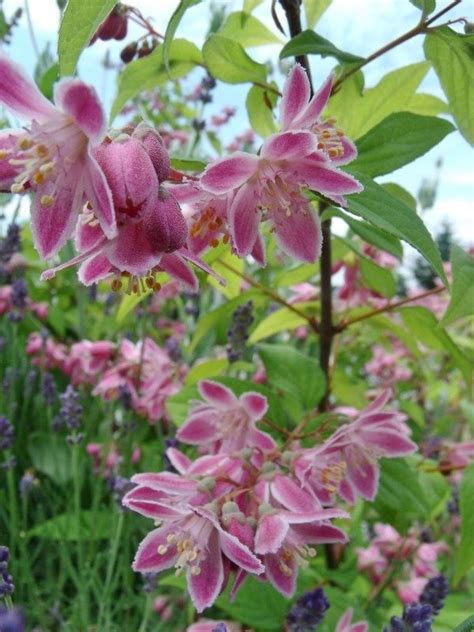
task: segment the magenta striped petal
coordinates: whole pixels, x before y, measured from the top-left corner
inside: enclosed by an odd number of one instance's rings
[[[296,589],[297,567],[293,557],[289,560],[285,560],[285,564],[289,567],[291,573],[283,573],[279,563],[279,555],[269,554],[264,559],[265,563],[266,577],[270,581],[277,591],[287,597],[292,597]]]
[[[331,74],[325,81],[321,87],[311,100],[308,105],[292,123],[291,128],[308,128],[315,124],[319,119],[330,97],[333,83],[333,75]]]
[[[260,560],[253,554],[247,546],[243,544],[234,536],[220,529],[219,536],[220,546],[224,555],[239,567],[251,573],[259,575],[264,572],[264,567]]]
[[[241,187],[234,199],[229,209],[228,216],[229,227],[235,249],[240,256],[244,257],[251,253],[259,236],[259,227],[262,214],[258,204],[257,189],[250,183]]]
[[[292,123],[305,108],[308,104],[310,97],[310,87],[308,78],[306,72],[300,64],[296,64],[291,70],[283,88],[282,97],[280,104],[280,120],[282,129],[288,129],[292,127]]]
[[[275,553],[280,549],[287,534],[289,527],[288,522],[277,514],[272,515],[266,515],[261,518],[258,525],[255,537],[255,551],[259,554]]]
[[[226,387],[216,382],[208,380],[201,380],[198,385],[198,389],[202,397],[215,406],[219,408],[225,408],[236,405],[238,401],[236,397],[232,391]]]
[[[252,419],[257,420],[261,419],[266,413],[268,409],[268,402],[267,398],[259,393],[253,392],[246,392],[240,397],[240,401]]]
[[[100,140],[105,131],[107,121],[95,89],[78,79],[72,78],[66,78],[55,84],[54,95],[54,102],[63,112],[73,119],[86,135],[93,140]]]
[[[218,194],[227,192],[237,188],[249,179],[256,171],[258,167],[259,159],[257,156],[243,152],[235,152],[229,157],[218,160],[207,167],[201,178],[201,183],[204,188],[210,192]]]
[[[219,545],[219,537],[217,531],[213,530],[207,543],[206,558],[199,563],[200,570],[199,574],[194,575],[188,570],[187,576],[188,588],[191,598],[198,612],[202,612],[206,608],[211,606],[221,591],[224,579],[224,571],[223,567],[222,556]]]
[[[175,546],[169,546],[167,539],[167,535],[174,532],[173,524],[151,531],[140,544],[132,565],[133,570],[141,572],[159,572],[175,565],[178,554]],[[168,546],[166,553],[162,554],[157,553],[159,545]]]
[[[78,277],[81,282],[82,283],[87,286],[96,283],[110,275],[113,269],[106,255],[99,252],[98,254],[91,256],[85,261],[81,265],[78,271]]]
[[[300,160],[304,157],[316,151],[317,147],[317,137],[309,131],[288,131],[272,135],[264,143],[261,150],[261,157],[268,160],[277,162],[281,160],[291,160],[296,159]]]

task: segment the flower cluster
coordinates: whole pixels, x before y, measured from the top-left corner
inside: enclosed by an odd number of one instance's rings
[[[39,319],[44,320],[47,318],[48,310],[48,304],[44,302],[38,303],[30,299],[27,295],[25,283],[23,279],[19,279],[11,285],[5,285],[0,287],[0,315],[7,314],[24,313],[29,310]]]
[[[139,547],[133,566],[139,572],[158,572],[175,566],[177,574],[186,571],[189,591],[198,612],[210,606],[222,590],[230,569],[236,571],[231,594],[235,593],[249,573],[265,579],[286,596],[293,596],[299,566],[307,565],[316,552],[315,546],[324,543],[346,542],[346,535],[331,520],[349,515],[336,505],[338,496],[353,503],[358,496],[373,499],[377,490],[378,458],[411,453],[416,447],[408,438],[409,431],[400,413],[380,411],[388,401],[389,393],[380,397],[354,419],[342,425],[320,447],[305,449],[295,441],[280,449],[274,439],[256,425],[265,421],[268,410],[267,398],[256,392],[247,392],[238,397],[226,386],[212,381],[201,381],[198,386],[202,400],[192,404],[188,418],[177,432],[177,440],[197,447],[200,456],[194,461],[174,447],[167,449],[167,456],[177,473],[168,472],[137,474],[131,479],[137,486],[126,495],[123,502],[126,507],[155,520],[158,527],[147,535]]]
[[[46,369],[56,368],[69,377],[73,386],[84,384],[94,385],[93,394],[102,396],[105,400],[113,399],[126,400],[135,411],[152,422],[159,420],[165,412],[165,401],[181,388],[186,372],[186,366],[173,361],[167,349],[158,346],[150,337],[136,343],[124,338],[118,345],[108,341],[93,341],[83,340],[68,347],[50,337],[43,339],[39,333],[32,333],[28,340],[26,351],[32,358],[32,363]]]
[[[213,272],[195,255],[205,247],[215,245],[220,237],[231,242],[233,250],[242,257],[251,254],[261,265],[266,261],[260,227],[267,220],[283,252],[304,261],[314,262],[320,254],[321,243],[319,220],[305,192],[312,188],[339,205],[345,204],[344,195],[360,191],[362,187],[353,177],[337,168],[356,157],[356,148],[331,119],[324,120],[320,117],[332,91],[332,75],[312,98],[306,72],[298,64],[293,68],[284,86],[280,109],[281,131],[267,138],[258,155],[238,151],[209,165],[199,180],[183,184],[184,191],[180,193],[166,185],[170,172],[170,161],[165,144],[157,132],[143,123],[120,131],[106,130],[106,119],[95,91],[77,78],[62,79],[55,87],[55,105],[51,104],[17,65],[2,56],[0,60],[0,102],[20,117],[32,120],[23,130],[6,130],[0,134],[0,190],[33,194],[32,225],[35,244],[41,257],[50,258],[74,235],[78,256],[69,262],[45,272],[42,278],[50,278],[66,265],[80,264],[79,279],[87,285],[111,276],[117,289],[122,287],[122,276],[129,279],[125,290],[132,292],[159,288],[156,272],[164,271],[194,291],[197,287],[196,277],[185,262],[190,261],[208,272]],[[121,37],[126,21],[118,8],[99,29],[98,37]],[[192,203],[192,217],[189,231],[177,200]]]
[[[367,548],[357,548],[358,569],[367,574],[374,584],[382,582],[391,563],[396,562],[404,566],[397,575],[394,586],[401,601],[405,604],[410,604],[418,601],[424,590],[428,585],[430,579],[439,576],[437,561],[440,554],[447,552],[448,548],[444,542],[421,542],[421,535],[419,529],[412,528],[406,537],[401,536],[391,525],[376,523],[374,529],[376,534]]]

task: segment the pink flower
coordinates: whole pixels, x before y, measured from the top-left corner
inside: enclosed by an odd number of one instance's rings
[[[339,203],[343,203],[342,194],[360,191],[362,187],[353,177],[336,169],[323,152],[317,150],[317,138],[307,131],[288,131],[270,136],[264,143],[259,156],[240,152],[219,160],[208,166],[201,179],[202,186],[215,195],[234,194],[228,212],[229,227],[235,250],[241,257],[251,253],[259,236],[260,221],[269,220],[278,242],[284,252],[303,261],[312,262],[319,257],[321,245],[321,235],[319,221],[308,199],[302,194],[301,187],[307,187],[317,190]]]
[[[416,450],[417,446],[408,437],[410,430],[404,422],[405,416],[397,412],[382,412],[391,394],[389,390],[384,392],[376,399],[350,423],[342,426],[321,446],[305,452],[296,462],[296,470],[301,480],[305,480],[322,502],[327,502],[335,490],[347,503],[354,504],[359,495],[368,500],[374,500],[377,492],[379,475],[380,471],[378,461],[381,457],[392,458],[406,455]]]
[[[116,344],[106,341],[101,341],[93,342],[86,340],[71,345],[68,356],[64,366],[64,370],[70,377],[74,386],[83,383],[95,384],[97,380],[97,376],[105,371],[116,350]]]
[[[369,627],[367,621],[360,621],[356,623],[352,623],[353,613],[353,609],[350,608],[345,612],[339,620],[336,627],[335,632],[368,632]]]
[[[199,619],[198,621],[187,627],[185,632],[213,632],[217,629],[221,630],[221,628],[218,628],[219,624],[224,624],[226,632],[240,632],[242,629],[241,625],[233,621],[221,620]],[[246,628],[247,632],[251,632],[251,630]]]
[[[399,582],[397,586],[397,593],[400,599],[403,604],[409,604],[416,603],[419,599],[428,581],[428,577],[418,577],[413,574],[407,582]]]
[[[269,451],[276,447],[272,438],[267,434],[257,429],[255,423],[264,416],[268,408],[267,398],[255,392],[246,392],[238,399],[231,390],[221,384],[211,381],[201,381],[198,385],[199,391],[205,402],[195,404],[187,420],[177,431],[177,439],[186,443],[196,445],[206,445],[210,453],[238,451],[247,446],[256,447],[264,451]]]
[[[87,199],[92,205],[98,222],[107,238],[113,238],[116,233],[115,218],[111,194],[103,173],[91,151],[104,136],[106,120],[95,91],[78,79],[71,78],[63,79],[55,87],[54,106],[41,94],[34,83],[25,75],[20,67],[2,55],[0,59],[0,102],[21,118],[31,118],[31,123],[22,131],[3,130],[0,135],[0,187],[4,190],[10,188],[13,193],[33,192],[34,196],[31,210],[34,241],[41,257],[48,258],[54,255],[72,235],[77,219],[77,212]]]

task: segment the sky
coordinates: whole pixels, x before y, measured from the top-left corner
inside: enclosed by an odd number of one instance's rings
[[[432,233],[436,234],[444,221],[450,221],[457,240],[464,246],[474,245],[474,159],[472,150],[460,134],[456,132],[447,137],[429,153],[380,181],[397,182],[415,195],[423,179],[431,179],[435,173],[435,163],[441,157],[443,161],[437,198],[434,208],[424,213],[423,219]],[[416,24],[420,12],[407,0],[334,0],[317,25],[316,31],[340,48],[365,57]],[[124,42],[112,43],[100,41],[83,52],[79,65],[79,76],[95,86],[107,107],[111,106],[115,91],[115,75],[103,69],[100,62],[108,48],[116,61]],[[416,37],[369,64],[364,69],[366,87],[374,86],[384,74],[399,67],[423,60],[422,37]],[[56,47],[59,12],[55,0],[29,0],[29,9],[37,48],[42,51],[48,43],[54,53]],[[226,105],[237,106],[237,114],[226,133],[229,138],[249,128],[245,107],[245,98],[247,90],[240,85],[232,86],[221,84],[216,91],[214,101],[209,111],[216,114]],[[36,61],[36,55],[25,13],[15,31],[7,54],[22,64],[32,75]],[[178,30],[177,36],[187,38],[199,45],[203,43],[209,24],[209,0],[188,10]],[[135,0],[130,3],[139,8],[146,17],[151,17],[157,30],[164,33],[168,19],[178,4],[178,0]],[[334,65],[334,59],[311,56],[313,80],[316,86],[323,81]],[[276,64],[280,47],[275,45],[249,49],[250,55],[260,62],[271,60]],[[434,73],[431,69],[418,90],[445,98]],[[448,16],[452,18],[464,16],[474,22],[474,0],[465,0]],[[278,34],[270,15],[270,0],[266,0],[254,12],[272,31]],[[24,6],[23,0],[4,0],[3,6],[7,16],[20,6]],[[242,9],[243,0],[223,0],[229,11]],[[131,41],[142,32],[132,27],[125,42]],[[450,2],[437,0],[438,10]],[[280,76],[276,78],[282,86],[284,77]],[[285,24],[283,14],[280,21]]]

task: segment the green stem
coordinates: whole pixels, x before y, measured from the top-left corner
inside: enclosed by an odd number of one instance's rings
[[[149,619],[151,611],[151,607],[152,603],[151,602],[152,598],[151,595],[147,595],[142,619],[138,632],[146,632],[147,626]]]
[[[82,479],[79,466],[79,453],[80,447],[76,443],[72,449],[73,492],[74,511],[77,539],[77,550],[79,573],[85,572],[83,542],[81,536],[81,483]],[[87,621],[87,596],[86,594],[87,588],[85,583],[79,591],[79,596],[83,619],[84,626]]]
[[[101,625],[104,615],[107,611],[109,605],[112,579],[118,552],[124,523],[124,512],[121,511],[118,518],[114,538],[112,542],[108,563],[104,588],[104,590],[100,598],[100,607],[98,619],[98,631],[103,629]]]

